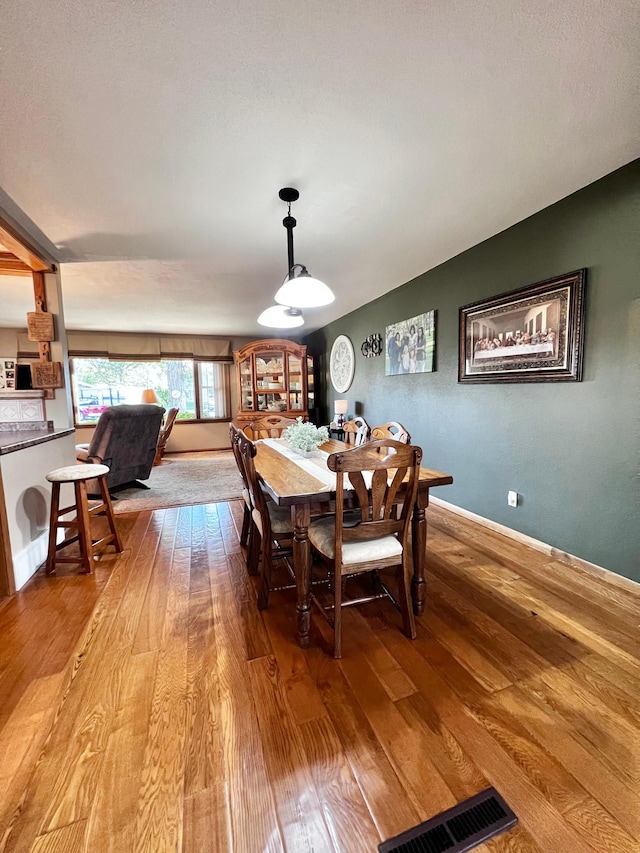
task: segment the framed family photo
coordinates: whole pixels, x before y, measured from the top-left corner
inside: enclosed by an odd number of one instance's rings
[[[582,269],[491,298],[463,306],[459,313],[459,382],[518,382],[581,381],[584,338],[584,301],[587,269]]]
[[[385,336],[385,371],[386,375],[406,374],[432,372],[434,368],[435,328],[435,310],[393,324],[386,327]]]

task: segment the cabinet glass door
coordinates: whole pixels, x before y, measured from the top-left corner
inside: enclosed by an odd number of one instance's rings
[[[289,408],[292,412],[305,410],[304,399],[304,393],[302,369],[302,359],[295,355],[289,353],[288,358],[289,392]]]
[[[240,376],[240,384],[241,396],[240,405],[241,409],[250,411],[254,409],[254,392],[253,371],[252,367],[251,356],[249,356],[240,362],[239,368]]]
[[[310,416],[315,409],[315,394],[314,381],[313,358],[308,355],[306,359],[307,363],[307,386],[308,408]]]
[[[258,411],[265,412],[284,412],[287,407],[287,393],[284,352],[274,352],[266,351],[264,352],[256,352],[255,359],[255,379]]]

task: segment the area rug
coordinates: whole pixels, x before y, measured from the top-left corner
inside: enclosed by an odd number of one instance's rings
[[[206,504],[241,498],[242,483],[232,451],[217,451],[205,453],[187,453],[164,457],[161,464],[152,468],[151,476],[144,482],[150,489],[129,488],[114,492],[113,508],[116,514],[158,509],[169,507]]]

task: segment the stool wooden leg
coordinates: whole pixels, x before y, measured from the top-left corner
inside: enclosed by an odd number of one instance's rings
[[[46,575],[54,574],[56,570],[55,565],[55,561],[57,538],[57,528],[59,502],[60,484],[57,482],[53,482],[52,487],[50,513],[49,530],[48,553],[46,563]]]
[[[83,480],[74,482],[77,515],[78,527],[78,533],[80,552],[80,557],[79,561],[83,568],[83,573],[91,573],[94,553],[91,534],[90,519],[88,508],[88,502],[86,481]]]
[[[106,476],[99,477],[100,490],[105,509],[105,513],[110,530],[113,537],[113,543],[117,552],[120,553],[123,549],[115,522],[112,503],[106,482]]]

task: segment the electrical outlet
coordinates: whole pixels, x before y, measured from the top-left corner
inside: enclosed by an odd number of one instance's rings
[[[518,507],[518,493],[515,491],[508,491],[508,505],[511,507]]]

